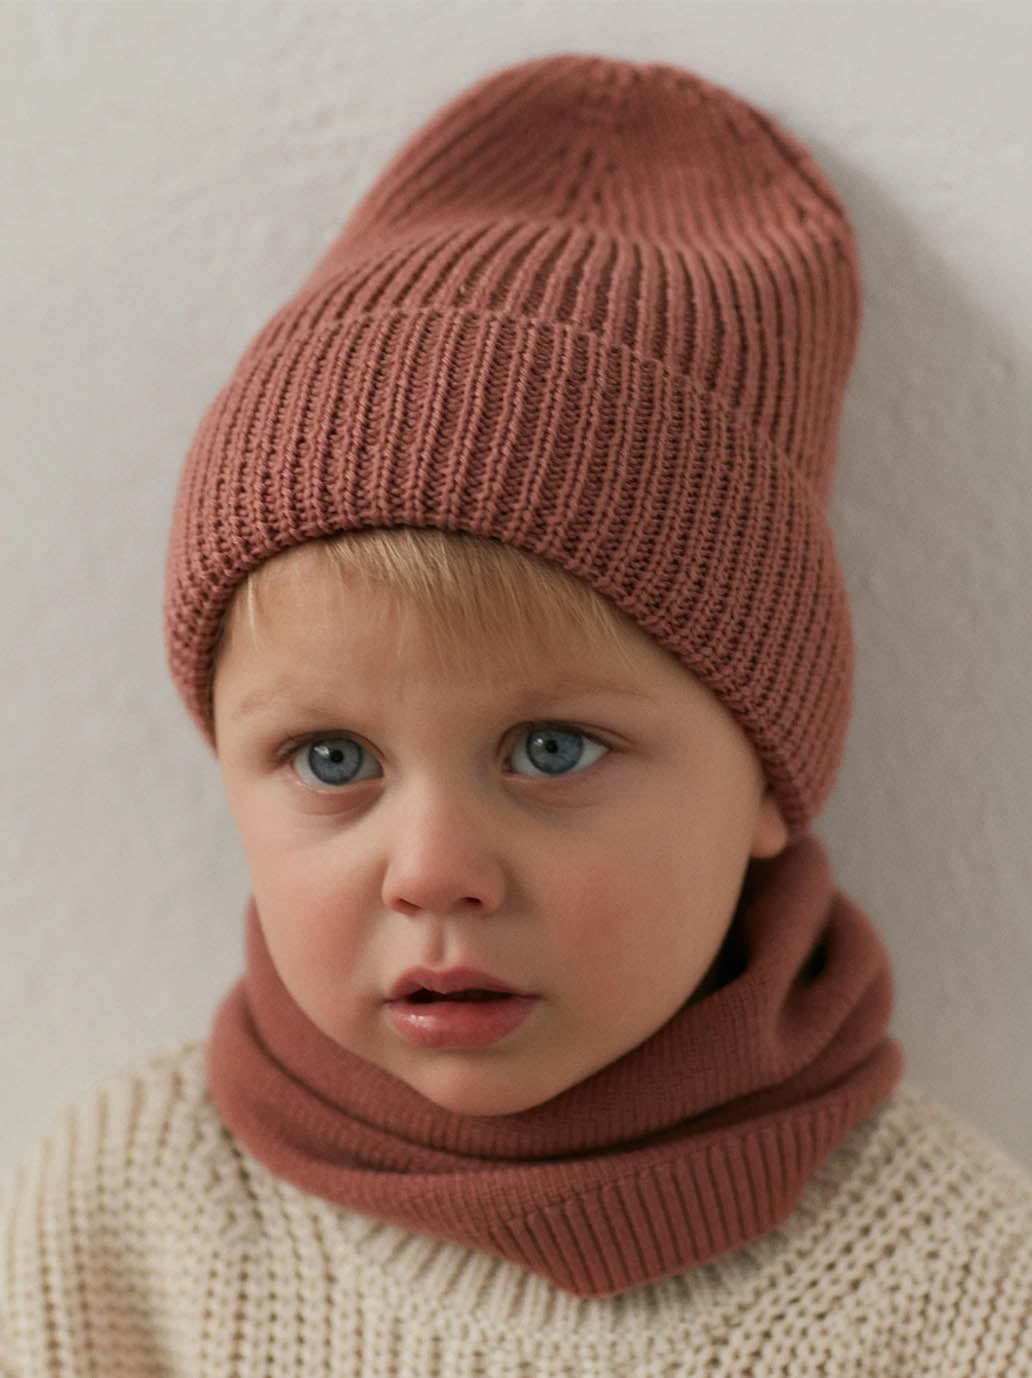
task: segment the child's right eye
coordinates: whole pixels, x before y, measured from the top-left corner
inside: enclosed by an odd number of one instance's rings
[[[330,788],[373,778],[381,774],[379,763],[358,741],[346,736],[331,736],[311,739],[295,751],[292,758],[292,766],[305,783],[317,788]]]

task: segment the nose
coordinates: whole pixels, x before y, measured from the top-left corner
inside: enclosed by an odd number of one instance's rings
[[[506,892],[505,865],[491,829],[473,800],[459,801],[442,790],[428,791],[396,811],[382,883],[383,906],[406,916],[465,914],[487,916],[501,908]]]

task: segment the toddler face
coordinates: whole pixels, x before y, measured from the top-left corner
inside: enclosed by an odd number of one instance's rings
[[[481,641],[456,665],[422,615],[384,592],[343,585],[336,574],[313,562],[303,586],[289,579],[271,585],[257,639],[241,632],[222,651],[214,686],[219,759],[271,958],[295,1001],[326,1035],[452,1112],[508,1114],[542,1103],[629,1051],[663,1025],[698,988],[720,948],[736,906],[749,856],[773,856],[787,835],[748,740],[720,702],[644,634],[628,633],[624,650],[587,639],[577,626],[542,620],[539,634]]]

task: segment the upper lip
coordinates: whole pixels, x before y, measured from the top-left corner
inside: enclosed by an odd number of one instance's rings
[[[445,995],[466,990],[485,990],[517,995],[525,993],[510,985],[486,973],[470,967],[454,967],[443,970],[419,967],[408,970],[393,984],[388,993],[388,1000],[403,999],[422,989]]]

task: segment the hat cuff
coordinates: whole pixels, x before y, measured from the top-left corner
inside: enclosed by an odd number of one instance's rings
[[[220,621],[237,584],[268,557],[311,539],[369,527],[432,527],[493,537],[577,574],[629,615],[717,696],[750,738],[791,833],[803,831],[829,793],[842,756],[852,697],[853,647],[848,601],[822,503],[790,457],[780,455],[693,379],[574,326],[527,317],[449,308],[387,310],[312,320],[312,297],[284,308],[259,333],[202,420],[188,458],[173,517],[165,606],[168,662],[190,714],[212,745],[211,677]]]

